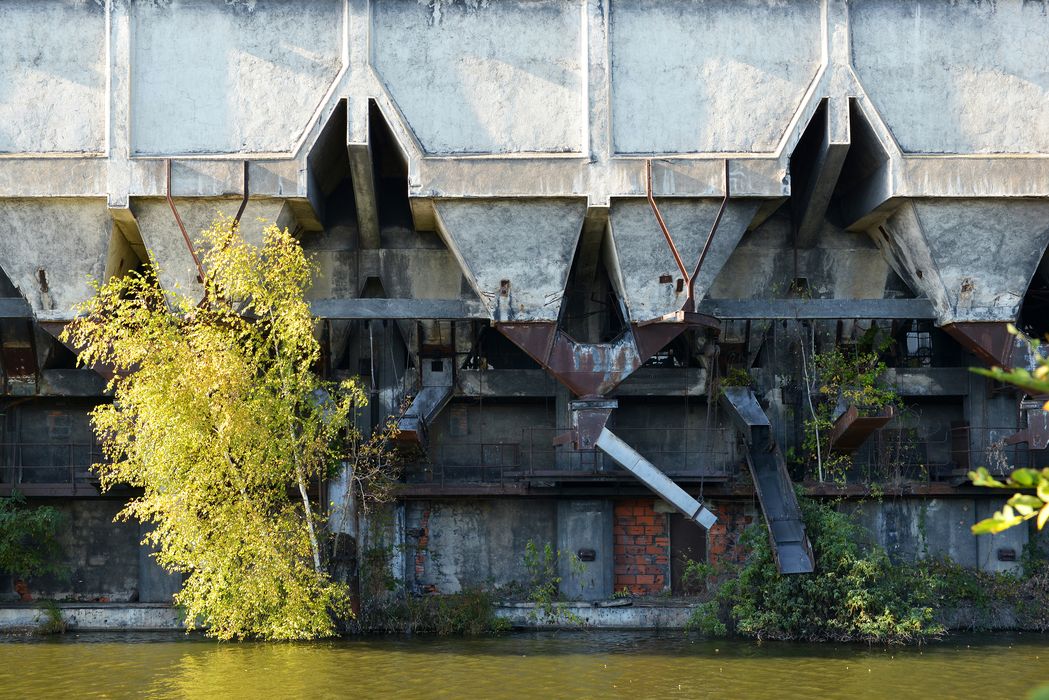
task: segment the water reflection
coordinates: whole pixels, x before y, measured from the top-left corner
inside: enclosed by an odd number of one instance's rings
[[[889,649],[846,645],[819,645],[691,640],[677,634],[577,632],[518,634],[476,639],[382,637],[307,644],[217,643],[198,636],[155,634],[68,635],[44,640],[8,639],[0,645],[0,695],[7,697],[205,698],[340,697],[459,698],[711,697],[722,698],[929,698],[1018,698],[1039,682],[1049,681],[1049,639],[1036,635],[957,637],[922,648]]]

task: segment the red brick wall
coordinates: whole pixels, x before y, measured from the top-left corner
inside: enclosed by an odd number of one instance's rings
[[[421,533],[417,541],[414,562],[416,583],[424,578],[425,574],[429,529],[430,508],[426,507],[422,514],[419,525],[419,529]],[[436,593],[437,589],[435,585],[431,584],[426,586],[421,587],[422,592],[429,593]]]
[[[717,515],[718,521],[709,529],[707,544],[707,562],[713,565],[726,564],[730,565],[743,563],[745,553],[739,543],[740,538],[747,527],[755,521],[756,507],[751,501],[727,501],[709,502],[705,504]]]
[[[667,515],[654,510],[655,499],[631,499],[616,502],[614,509],[614,590],[618,592],[625,588],[636,595],[649,595],[661,592],[668,586],[670,569],[669,551],[670,547]]]

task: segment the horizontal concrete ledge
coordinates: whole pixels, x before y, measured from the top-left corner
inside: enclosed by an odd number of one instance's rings
[[[32,309],[27,301],[20,297],[9,297],[7,298],[0,298],[0,319],[23,318],[33,318],[33,313]]]
[[[184,629],[181,611],[170,605],[159,603],[118,604],[106,603],[56,603],[68,631],[155,631]],[[18,631],[31,630],[49,622],[49,615],[40,603],[0,604],[0,631]]]
[[[623,599],[596,603],[568,602],[554,604],[549,616],[533,603],[505,603],[495,606],[495,616],[508,621],[514,629],[577,629],[581,626],[592,629],[635,630],[683,630],[698,601],[688,602],[680,600]],[[57,603],[68,632],[169,632],[185,629],[180,611],[171,605],[142,603],[138,604]],[[961,608],[941,612],[941,620],[949,629],[966,630],[978,624],[989,629],[1002,630],[1025,629],[1018,623],[1014,610],[999,610],[989,620],[976,609]],[[0,633],[16,633],[31,632],[49,621],[49,615],[38,603],[0,605]]]
[[[644,197],[646,193],[645,163],[650,157],[653,161],[653,190],[656,197],[723,197],[725,193],[724,176],[725,157],[729,160],[731,193],[733,197],[780,198],[791,194],[785,160],[775,157],[729,154],[724,157],[714,157],[708,154],[689,157],[652,155],[616,156],[601,164],[579,156],[546,156],[426,157],[419,162],[417,180],[410,188],[411,198],[574,197],[594,194],[593,181],[601,181],[605,197]]]
[[[626,605],[616,605],[621,601],[612,601],[603,603],[573,602],[555,603],[551,609],[552,615],[548,615],[533,603],[510,603],[497,606],[495,613],[498,618],[508,621],[512,627],[522,629],[559,629],[579,627],[582,620],[582,626],[600,629],[639,630],[654,629],[684,629],[696,603],[673,602],[659,603],[644,602],[640,603],[624,599]]]
[[[490,315],[480,302],[465,300],[421,299],[359,299],[347,299],[330,298],[311,301],[311,311],[316,317],[334,319],[403,319],[407,320],[422,319],[489,319]]]
[[[700,302],[699,312],[723,319],[756,320],[773,319],[935,319],[936,315],[930,301],[926,299],[705,299]]]

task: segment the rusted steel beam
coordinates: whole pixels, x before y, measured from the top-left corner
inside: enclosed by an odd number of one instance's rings
[[[876,431],[883,427],[892,420],[895,415],[894,408],[890,405],[882,412],[873,416],[862,416],[856,406],[849,406],[845,412],[836,420],[828,434],[828,442],[830,449],[839,452],[850,453],[854,452]]]
[[[652,183],[652,162],[650,158],[646,162],[646,196],[661,230],[673,256],[682,277],[688,281],[689,275],[680,254],[654,199]]]
[[[728,203],[730,196],[729,161],[725,158],[724,165],[724,196],[717,214],[706,239],[689,282],[689,292],[684,311],[696,311],[695,282],[699,274]]]
[[[726,158],[724,162],[724,197],[706,238],[695,266],[691,274],[687,270],[674,241],[663,218],[653,195],[652,178],[652,162],[650,158],[646,162],[646,197],[655,216],[658,224],[670,249],[681,275],[688,287],[688,294],[682,306],[682,311],[691,312],[696,310],[695,283],[727,206],[730,196],[729,162]]]
[[[1022,337],[1014,336],[1009,333],[1006,322],[957,322],[943,325],[943,330],[988,365],[1011,369],[1017,367],[1029,367],[1032,361],[1027,344]]]
[[[249,200],[249,163],[246,159],[243,163],[243,194],[242,201],[234,218],[235,222],[239,225],[242,216]]]
[[[192,257],[198,272],[198,282],[204,283],[204,272],[199,258],[193,246],[183,221],[177,210],[171,194],[171,158],[165,160],[166,166],[166,186],[165,193],[167,202],[175,218],[186,245]]]
[[[641,326],[634,324],[615,340],[608,343],[578,343],[551,321],[497,323],[495,327],[579,397],[600,397],[608,394],[664,346],[688,328],[688,324],[674,322],[654,323]]]

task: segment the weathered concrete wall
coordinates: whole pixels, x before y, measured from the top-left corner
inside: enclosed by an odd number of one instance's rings
[[[294,5],[272,0],[239,1],[220,5],[196,0],[180,0],[173,2],[142,2],[131,5],[131,152],[138,154],[214,153],[287,153],[292,152],[343,63],[342,3],[337,0],[319,0]]]
[[[408,502],[406,521],[408,528],[417,527],[428,510],[427,541],[422,576],[415,579],[415,586],[424,589],[431,586],[439,593],[454,593],[470,587],[497,586],[527,582],[530,575],[525,565],[526,545],[531,540],[541,552],[546,544],[557,547],[557,502],[552,500],[525,500],[493,499],[492,500]]]
[[[441,2],[421,3],[411,0],[375,3],[372,14],[372,61],[381,78],[426,152],[436,154],[542,152],[580,152],[584,144],[584,72],[585,38],[579,1],[554,0],[494,2]]]
[[[876,245],[865,235],[846,232],[828,224],[821,231],[818,243],[815,247],[796,249],[793,245],[793,238],[788,217],[776,215],[755,229],[744,234],[710,285],[707,297],[723,299],[759,298],[780,296],[788,291],[796,278],[805,278],[811,295],[818,298],[876,299],[884,297],[889,267],[884,256],[876,254]]]
[[[820,65],[820,7],[818,2],[686,2],[628,2],[612,1],[610,26],[613,142],[617,153],[775,152]]]
[[[156,631],[179,630],[184,629],[184,621],[180,610],[164,604],[93,604],[59,603],[58,610],[68,632],[105,631]],[[9,631],[30,630],[50,622],[48,614],[39,607],[31,605],[0,606],[0,630]]]
[[[27,581],[30,591],[34,598],[81,601],[97,601],[103,598],[113,602],[137,601],[139,590],[139,529],[136,523],[112,522],[115,516],[123,506],[120,501],[105,499],[67,500],[49,502],[63,514],[65,520],[59,538],[65,571],[61,574],[36,577]],[[0,592],[0,600],[18,600],[12,586],[5,586]]]
[[[1028,530],[1026,526],[1016,527],[997,535],[974,536],[970,529],[975,522],[989,516],[1004,504],[1005,498],[958,498],[954,499],[900,499],[864,502],[845,507],[854,513],[857,521],[869,530],[874,542],[884,547],[895,561],[913,561],[919,558],[945,556],[964,566],[989,571],[1021,571],[1020,557],[1028,541]],[[998,551],[1003,548],[1013,550],[1016,561],[998,561]]]
[[[1034,57],[1049,48],[1049,18],[1041,2],[960,2],[952,3],[887,0],[863,0],[851,3],[850,20],[853,65],[870,97],[904,151],[920,153],[1049,153],[1049,124],[1043,116],[1049,98],[1049,65]]]
[[[5,28],[0,58],[0,153],[101,153],[105,150],[106,88],[106,14],[102,3],[48,0],[34,3],[3,3],[0,7],[0,26]]]

